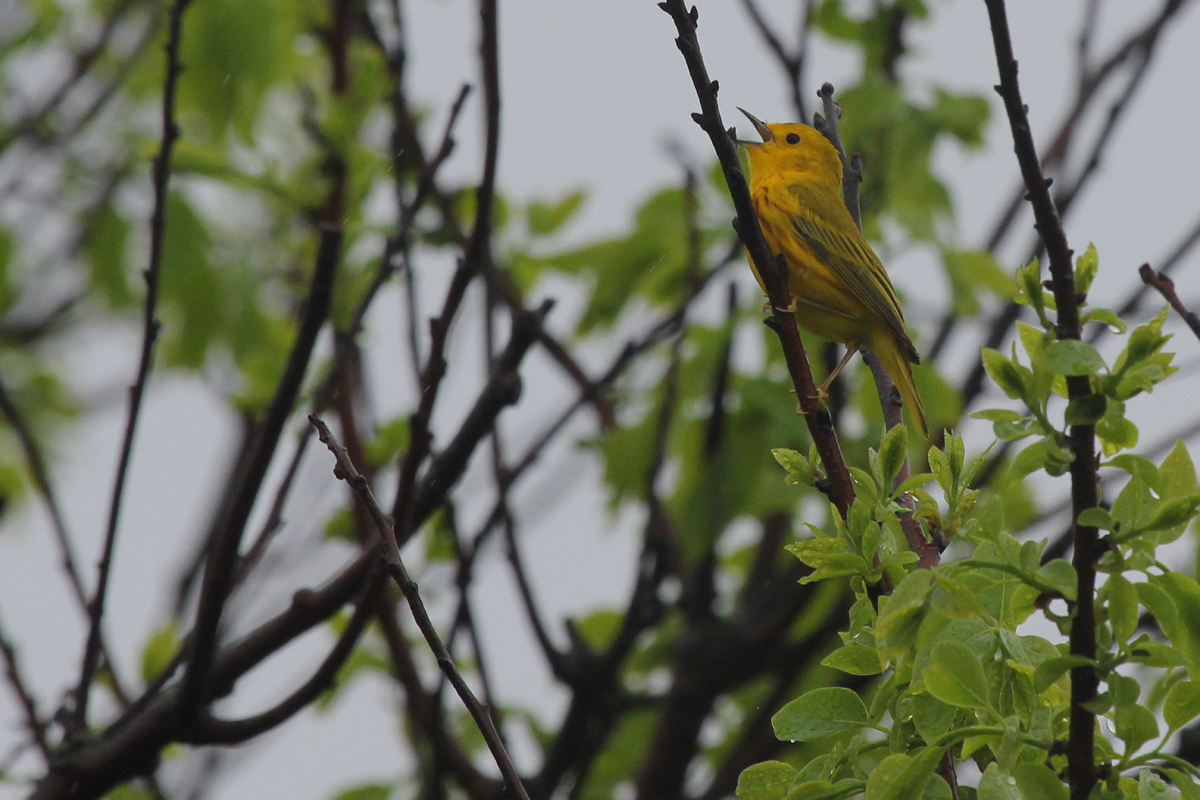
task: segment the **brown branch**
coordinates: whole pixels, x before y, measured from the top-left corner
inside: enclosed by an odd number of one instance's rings
[[[1057,209],[1049,191],[1049,182],[1044,178],[1021,95],[1004,2],[1000,0],[986,0],[1001,83],[996,88],[1004,101],[1014,139],[1015,150],[1034,213],[1037,228],[1048,255],[1051,285],[1057,306],[1057,332],[1059,340],[1080,339],[1080,322],[1071,255]],[[1099,679],[1093,667],[1085,666],[1071,669],[1071,701],[1067,755],[1071,800],[1087,800],[1096,782],[1094,746],[1095,714],[1084,706],[1096,696]],[[1092,660],[1096,655],[1096,639],[1094,601],[1098,539],[1098,529],[1075,524],[1073,564],[1077,575],[1077,599],[1069,637],[1071,654]],[[1077,520],[1081,512],[1098,505],[1097,470],[1093,425],[1073,425],[1069,437],[1074,456],[1070,468],[1072,491],[1072,518]],[[1073,400],[1092,394],[1088,376],[1067,376],[1068,395]]]
[[[49,514],[59,553],[60,563],[80,607],[87,612],[88,598],[78,570],[74,548],[40,448],[24,416],[16,406],[2,380],[0,380],[0,411],[17,437],[35,486]]]
[[[404,594],[415,621],[433,652],[441,669],[473,717],[505,779],[508,789],[524,800],[529,800],[521,780],[494,726],[488,710],[477,700],[454,663],[428,615],[416,583],[411,579],[398,552],[396,534],[390,520],[380,508],[366,479],[358,472],[325,424],[315,415],[310,417],[310,421],[317,429],[320,440],[327,445],[337,461],[335,476],[348,483],[368,510],[384,545],[385,565],[388,572]]]
[[[315,268],[296,337],[286,365],[262,422],[258,427],[238,486],[215,529],[206,563],[189,658],[182,686],[182,707],[185,714],[196,714],[209,693],[209,679],[217,644],[218,628],[237,563],[237,557],[245,526],[259,493],[285,425],[291,413],[303,382],[317,337],[328,315],[342,241],[342,229],[322,226]]]
[[[237,720],[226,720],[211,716],[201,716],[198,721],[198,729],[192,741],[196,743],[230,745],[243,743],[279,726],[315,700],[322,693],[335,685],[337,674],[347,660],[367,626],[375,609],[369,600],[381,583],[382,572],[375,571],[365,580],[353,614],[325,659],[309,679],[274,707],[253,716]]]
[[[846,514],[854,498],[853,485],[827,411],[820,408],[809,362],[801,341],[794,315],[786,311],[791,304],[785,277],[786,266],[777,260],[770,251],[763,237],[738,158],[734,139],[724,128],[717,102],[718,84],[709,79],[696,34],[697,10],[688,10],[682,0],[665,0],[658,5],[671,16],[679,35],[676,42],[688,67],[703,112],[692,116],[708,135],[720,162],[737,214],[735,229],[759,269],[773,310],[774,328],[778,335],[802,412],[829,479],[831,499],[842,514]]]
[[[0,657],[3,657],[5,677],[24,714],[26,726],[33,742],[41,753],[48,765],[53,756],[49,743],[46,726],[38,712],[35,698],[23,677],[18,660],[18,655],[15,647],[5,633],[0,626]]]
[[[132,454],[134,440],[160,326],[157,316],[158,293],[164,243],[172,152],[179,133],[175,120],[175,96],[178,78],[182,70],[180,55],[183,15],[190,0],[176,0],[169,15],[161,121],[162,128],[160,146],[153,167],[154,207],[150,224],[151,235],[148,267],[145,271],[146,295],[144,306],[142,346],[137,376],[131,390],[125,429],[111,500],[103,548],[97,572],[97,585],[89,606],[89,630],[78,683],[75,692],[71,725],[77,729],[86,729],[89,694],[101,656],[103,616],[113,553],[115,546],[125,485]]]
[[[1147,264],[1143,264],[1139,270],[1139,275],[1143,283],[1159,292],[1170,305],[1181,317],[1196,336],[1200,339],[1200,317],[1181,302],[1176,293],[1173,281],[1163,273],[1157,273]]]

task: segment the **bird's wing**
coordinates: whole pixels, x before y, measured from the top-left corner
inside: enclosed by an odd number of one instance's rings
[[[839,198],[826,198],[820,188],[804,183],[795,183],[789,187],[800,206],[793,220],[793,228],[821,262],[828,266],[851,294],[887,325],[903,344],[914,363],[918,362],[918,356],[908,336],[896,294],[880,261],[858,231]],[[839,210],[845,213],[845,223],[849,224],[852,235],[840,232],[831,217]],[[841,209],[829,207],[834,200]]]

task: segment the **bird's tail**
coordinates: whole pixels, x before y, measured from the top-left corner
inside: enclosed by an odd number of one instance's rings
[[[913,379],[910,361],[906,354],[890,335],[886,340],[873,343],[872,349],[897,387],[909,413],[910,420],[921,436],[929,439],[927,419],[923,404]]]

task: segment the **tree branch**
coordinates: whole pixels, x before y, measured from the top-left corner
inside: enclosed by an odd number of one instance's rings
[[[154,206],[150,226],[151,239],[148,266],[144,273],[146,297],[144,305],[142,345],[137,376],[131,389],[126,423],[110,506],[102,554],[97,571],[97,585],[89,606],[89,630],[78,683],[76,687],[71,725],[77,729],[86,729],[89,694],[102,649],[102,627],[108,583],[116,540],[125,485],[141,408],[153,359],[154,347],[161,327],[157,317],[157,303],[166,225],[166,214],[173,147],[180,133],[175,121],[175,96],[178,78],[182,70],[180,55],[183,16],[190,0],[176,0],[168,17],[168,27],[161,121],[162,128],[160,146],[153,168]]]
[[[1044,178],[1018,84],[1017,71],[1003,0],[986,0],[1000,79],[997,90],[1003,98],[1013,135],[1016,153],[1036,221],[1036,227],[1048,254],[1051,284],[1057,307],[1057,333],[1060,340],[1080,338],[1080,324],[1071,253],[1058,212],[1049,190],[1049,182]],[[1095,715],[1084,706],[1097,695],[1098,678],[1092,666],[1071,668],[1071,703],[1067,752],[1071,800],[1087,800],[1095,784],[1094,741]],[[1069,637],[1071,655],[1092,659],[1096,657],[1096,641],[1094,601],[1098,536],[1097,529],[1075,523],[1073,564],[1077,575],[1077,599]],[[1072,491],[1072,519],[1077,519],[1084,510],[1097,506],[1098,492],[1093,425],[1073,425],[1069,436],[1074,455],[1070,468]],[[1092,394],[1088,376],[1067,376],[1068,394],[1072,400]]]
[[[328,315],[342,241],[342,229],[323,226],[312,280],[295,340],[285,368],[262,422],[257,431],[238,486],[214,532],[206,564],[189,659],[182,686],[182,708],[185,714],[195,714],[209,693],[208,684],[218,637],[218,628],[233,576],[243,533],[287,420],[291,413],[304,378],[316,339]]]
[[[439,666],[473,717],[505,779],[508,789],[524,800],[529,800],[521,780],[494,726],[488,710],[477,700],[454,663],[428,615],[416,583],[410,577],[396,547],[396,531],[376,501],[368,483],[351,462],[328,428],[317,416],[311,416],[310,421],[317,429],[320,440],[330,449],[337,461],[336,477],[347,482],[354,490],[374,521],[384,548],[386,569],[403,593],[418,626],[435,656]]]
[[[1139,275],[1143,283],[1159,292],[1170,305],[1180,316],[1196,336],[1200,339],[1200,317],[1181,302],[1176,293],[1173,281],[1163,273],[1157,273],[1147,264],[1143,264],[1139,270]]]
[[[769,249],[763,237],[738,158],[734,140],[724,128],[717,103],[718,83],[709,79],[696,34],[697,12],[694,8],[689,12],[682,0],[665,0],[658,5],[670,15],[679,34],[676,42],[688,67],[703,112],[692,117],[708,135],[720,162],[737,214],[735,229],[759,269],[773,310],[774,328],[779,337],[801,410],[830,482],[832,500],[844,517],[853,501],[854,489],[829,414],[820,407],[810,367],[793,314],[785,311],[791,305],[785,275],[786,266],[778,262]]]

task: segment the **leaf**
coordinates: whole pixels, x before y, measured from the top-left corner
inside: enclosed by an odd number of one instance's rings
[[[142,656],[141,670],[143,682],[148,684],[161,673],[176,655],[181,644],[178,626],[178,622],[175,618],[171,618],[162,626],[153,632],[143,649]]]
[[[1077,294],[1085,295],[1089,291],[1098,269],[1098,256],[1094,243],[1089,243],[1088,248],[1076,259],[1075,274],[1075,290]]]
[[[1113,530],[1116,524],[1110,512],[1104,509],[1097,507],[1085,509],[1077,517],[1077,524],[1083,527],[1093,527],[1105,530]]]
[[[935,698],[950,705],[971,708],[989,708],[987,681],[980,660],[966,645],[956,641],[942,641],[935,646],[932,653],[932,664],[925,670],[924,679],[926,690]]]
[[[364,785],[345,790],[334,796],[333,800],[387,800],[395,787],[385,784],[364,784]]]
[[[1037,666],[1034,675],[1034,682],[1035,690],[1040,693],[1045,691],[1070,669],[1076,667],[1095,666],[1095,661],[1081,656],[1066,655],[1048,658]]]
[[[811,741],[845,730],[861,728],[868,723],[867,710],[860,697],[853,691],[844,687],[826,687],[810,691],[790,702],[772,717],[772,725],[777,738],[782,741]]]
[[[865,676],[879,674],[885,670],[877,649],[854,643],[850,643],[834,651],[821,661],[822,665],[851,674]]]
[[[1093,346],[1078,340],[1066,339],[1052,342],[1047,345],[1045,351],[1045,368],[1052,373],[1069,376],[1079,376],[1094,375],[1107,368],[1104,360]]]
[[[749,767],[742,771],[737,783],[736,796],[741,800],[784,800],[797,774],[796,769],[790,765],[776,761],[767,761]]]
[[[1017,764],[1013,772],[1019,789],[1023,797],[1029,800],[1068,800],[1069,794],[1068,789],[1053,771],[1043,763],[1033,762],[1023,762]]]
[[[1200,715],[1200,682],[1188,680],[1175,684],[1168,693],[1163,706],[1163,712],[1164,720],[1172,731],[1178,730],[1195,718]]]
[[[1139,601],[1154,617],[1164,630],[1174,628],[1177,624],[1179,612],[1174,602],[1169,594],[1156,584],[1152,583],[1140,583],[1135,585]]]
[[[978,800],[1022,800],[1018,787],[1014,778],[1004,773],[997,762],[992,761],[984,772],[980,779],[977,792]]]
[[[1157,465],[1152,461],[1144,456],[1129,453],[1117,455],[1101,466],[1118,468],[1133,476],[1138,477],[1157,492],[1162,492],[1165,486],[1164,479]]]
[[[1137,593],[1132,584],[1122,576],[1114,573],[1107,582],[1109,616],[1113,631],[1114,640],[1120,643],[1126,642],[1135,632],[1138,622],[1138,604]]]
[[[1180,792],[1175,788],[1169,785],[1150,769],[1144,768],[1139,771],[1138,786],[1138,800],[1179,800]]]
[[[584,190],[575,190],[568,194],[561,200],[553,204],[540,201],[531,202],[527,209],[527,222],[530,233],[536,236],[544,236],[553,233],[563,226],[580,208],[586,196]]]
[[[863,800],[909,800],[922,794],[942,757],[945,748],[926,747],[913,756],[902,753],[890,755],[883,759],[872,773],[868,781]]]
[[[1181,794],[1182,800],[1200,800],[1200,786],[1198,786],[1192,777],[1174,769],[1165,768],[1163,771],[1171,780],[1174,785],[1180,790]]]
[[[886,604],[881,597],[881,609],[875,628],[876,635],[882,655],[889,660],[903,656],[915,638],[931,591],[931,572],[920,568],[907,575],[886,599]]]
[[[1146,742],[1158,736],[1158,726],[1154,713],[1143,707],[1134,703],[1126,703],[1117,707],[1114,714],[1114,726],[1117,737],[1126,743],[1125,755],[1132,755]]]
[[[1114,312],[1108,309],[1100,308],[1093,308],[1081,317],[1081,324],[1092,322],[1098,322],[1107,326],[1114,332],[1118,334],[1124,334],[1127,329],[1127,323],[1123,320]]]
[[[1022,399],[1025,391],[1024,381],[1022,375],[1011,361],[998,351],[990,348],[983,348],[981,352],[981,358],[985,369],[994,382],[1012,399]]]
[[[1038,568],[1036,574],[1037,578],[1053,587],[1068,601],[1072,602],[1076,599],[1078,579],[1074,568],[1070,562],[1064,559],[1055,559]]]
[[[895,477],[899,472],[907,455],[907,425],[896,425],[885,433],[879,449],[879,462],[885,487],[890,487]]]

